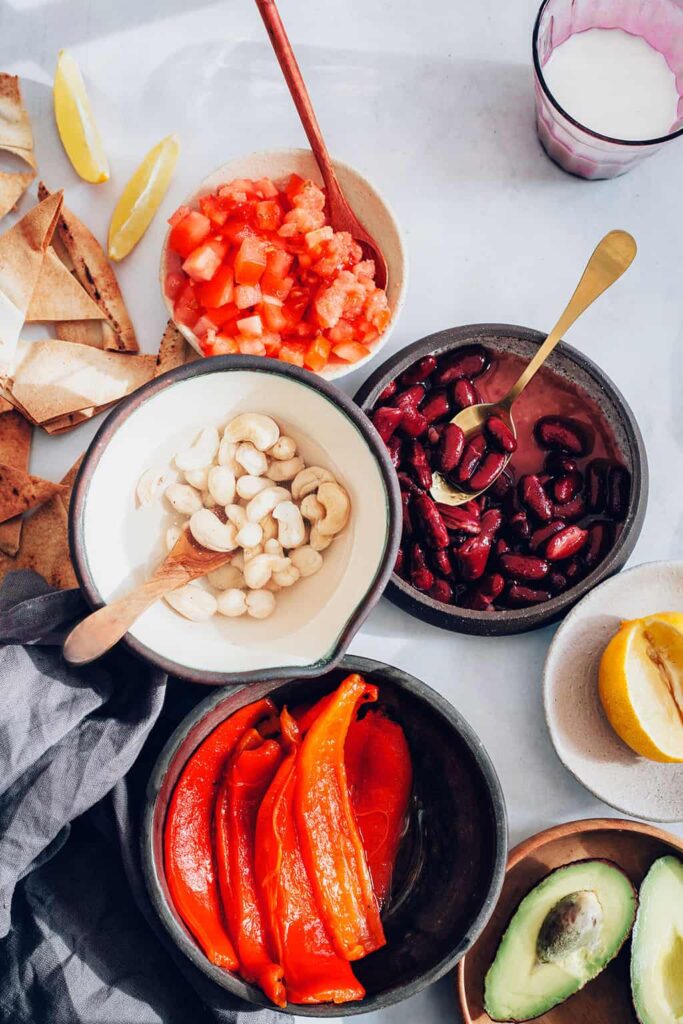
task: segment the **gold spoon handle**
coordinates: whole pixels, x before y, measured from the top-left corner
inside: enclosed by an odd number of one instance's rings
[[[608,233],[597,245],[570,300],[555,326],[537,352],[526,367],[501,404],[511,406],[546,360],[565,333],[588,307],[625,272],[635,257],[637,249],[635,241],[630,234],[622,230],[615,230]]]

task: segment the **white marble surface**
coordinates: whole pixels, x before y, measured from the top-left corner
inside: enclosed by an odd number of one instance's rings
[[[625,279],[589,311],[569,336],[572,343],[598,361],[623,391],[638,418],[648,450],[652,480],[647,520],[630,564],[680,555],[683,485],[680,471],[683,424],[680,398],[682,329],[680,225],[683,221],[680,141],[620,180],[590,183],[568,177],[547,160],[534,138],[530,54],[535,1],[396,0],[281,0],[281,8],[333,153],[363,170],[386,193],[405,231],[412,265],[406,306],[389,346],[391,351],[446,325],[497,320],[549,329],[595,242],[611,227],[625,227],[638,239],[640,254]],[[183,153],[162,213],[167,216],[193,184],[230,156],[258,148],[304,144],[303,135],[251,0],[117,0],[2,0],[0,7],[0,68],[24,75],[26,99],[35,123],[40,170],[50,187],[66,186],[68,201],[103,239],[116,196],[145,151],[164,134],[178,132]],[[539,678],[551,630],[511,638],[480,639],[454,635],[420,623],[382,600],[353,644],[351,652],[384,659],[415,673],[448,696],[482,737],[500,774],[509,810],[512,843],[557,821],[612,813],[572,779],[555,756],[543,720]],[[83,68],[111,160],[112,180],[95,188],[79,183],[62,152],[53,125],[50,90],[57,48],[69,47]],[[165,320],[156,282],[156,262],[165,223],[160,215],[135,253],[121,266],[120,279],[145,351],[155,351]],[[452,983],[447,979],[410,1001],[376,1015],[378,1024],[459,1020]],[[36,437],[32,470],[58,479],[91,439],[94,423],[60,439]],[[356,390],[364,371],[346,379],[346,391]]]

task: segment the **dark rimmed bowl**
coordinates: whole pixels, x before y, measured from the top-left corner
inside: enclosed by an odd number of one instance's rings
[[[161,754],[148,783],[141,841],[145,880],[155,910],[177,947],[215,984],[250,1003],[275,1009],[259,989],[208,962],[172,906],[163,871],[163,829],[168,805],[176,782],[189,757],[208,734],[238,708],[268,695],[281,707],[315,699],[335,688],[349,672],[357,672],[380,687],[380,702],[403,726],[410,746],[414,773],[414,790],[410,827],[399,852],[391,898],[383,916],[388,945],[353,966],[368,994],[362,1002],[345,1004],[291,1005],[285,1010],[299,1016],[338,1017],[378,1010],[412,996],[451,970],[474,943],[494,910],[503,882],[507,852],[507,822],[503,792],[489,756],[467,722],[442,696],[408,673],[369,659],[346,657],[340,666],[316,680],[304,679],[251,686],[229,693],[222,690],[202,701],[174,732]]]
[[[89,447],[75,484],[70,515],[70,550],[78,579],[89,604],[97,608],[147,578],[165,556],[165,531],[175,518],[161,497],[144,508],[136,508],[135,489],[142,472],[152,466],[169,467],[176,452],[187,445],[209,422],[219,426],[237,413],[249,410],[269,413],[296,439],[308,465],[320,464],[331,469],[351,495],[352,515],[348,526],[325,552],[322,569],[279,597],[275,613],[267,620],[213,618],[207,622],[188,622],[162,601],[148,609],[123,640],[132,651],[172,674],[198,683],[227,684],[316,675],[337,663],[386,586],[395,561],[400,533],[400,496],[396,476],[380,437],[354,402],[329,383],[308,372],[272,359],[238,355],[199,360],[160,376],[123,401],[105,421]]]
[[[562,341],[547,360],[548,367],[580,388],[597,403],[613,433],[622,456],[631,473],[632,485],[628,512],[616,543],[601,563],[574,587],[544,603],[525,608],[484,613],[438,602],[418,591],[396,574],[392,574],[386,595],[392,602],[415,616],[440,627],[462,633],[486,636],[510,635],[542,627],[558,620],[593,587],[622,568],[633,551],[644,521],[648,492],[648,466],[643,440],[635,418],[626,400],[603,370],[585,355]],[[439,355],[473,343],[480,343],[493,350],[511,351],[529,360],[547,336],[533,329],[504,324],[475,324],[448,329],[428,336],[403,349],[385,362],[369,377],[356,394],[355,399],[366,414],[370,414],[382,390],[414,362],[428,354]]]

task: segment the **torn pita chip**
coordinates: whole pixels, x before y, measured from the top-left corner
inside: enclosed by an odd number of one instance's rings
[[[20,471],[28,472],[32,434],[32,426],[21,413],[13,409],[0,417],[0,463],[10,466]],[[0,524],[0,551],[13,557],[19,549],[22,528],[22,518],[18,516]]]
[[[93,300],[102,311],[112,330],[104,336],[104,345],[106,349],[137,353],[138,345],[133,326],[128,313],[114,272],[102,248],[90,231],[71,211],[63,207],[57,227],[57,233],[73,264],[75,275]],[[41,181],[38,187],[38,194],[41,199],[52,194]]]
[[[69,511],[74,484],[84,458],[84,452],[78,458],[60,482],[64,489],[60,496],[63,504],[67,512]]]
[[[156,367],[156,357],[108,352],[59,340],[22,342],[18,348],[16,365],[10,390],[11,395],[28,413],[35,422],[42,424],[56,417],[90,408],[103,406],[116,401],[136,390],[153,377]]]
[[[60,495],[55,495],[24,520],[20,549],[15,560],[15,567],[19,569],[31,569],[43,577],[49,584],[60,589],[77,587],[77,581],[70,558],[68,539],[68,516]]]
[[[26,322],[86,321],[91,320],[102,320],[103,316],[102,312],[75,277],[63,264],[52,247],[47,247],[38,279],[26,315]]]
[[[0,148],[13,153],[21,158],[36,170],[36,165],[34,153],[33,134],[30,120],[22,99],[18,77],[4,73],[0,73]]]
[[[33,172],[17,173],[0,172],[0,219],[13,209],[35,176]]]
[[[44,503],[48,499],[64,490],[61,484],[57,484],[39,477],[33,476],[19,469],[6,465],[0,464],[0,523],[4,523],[8,520]]]
[[[172,320],[169,320],[161,340],[157,358],[155,377],[193,360],[198,355],[186,340]]]
[[[106,320],[70,321],[55,322],[55,333],[58,339],[77,344],[88,345],[95,348],[104,349],[104,342],[103,329]]]
[[[50,241],[62,202],[62,192],[55,194],[34,207],[19,221],[0,237],[0,375],[5,376],[12,371],[19,337],[29,303],[41,270],[44,254]]]
[[[13,410],[15,406],[4,397],[0,397],[0,416],[4,415],[4,414]]]

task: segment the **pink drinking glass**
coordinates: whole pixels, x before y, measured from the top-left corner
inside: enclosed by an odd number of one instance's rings
[[[535,79],[537,129],[540,141],[550,158],[566,171],[584,178],[595,179],[610,178],[625,173],[643,159],[657,151],[663,144],[683,133],[683,0],[556,0],[544,0],[540,8],[533,31],[533,56]],[[613,29],[619,28],[644,39],[663,55],[675,75],[679,94],[678,117],[670,132],[658,138],[635,141],[612,138],[591,130],[574,119],[554,98],[544,78],[543,69],[554,49],[574,34],[593,28]]]

